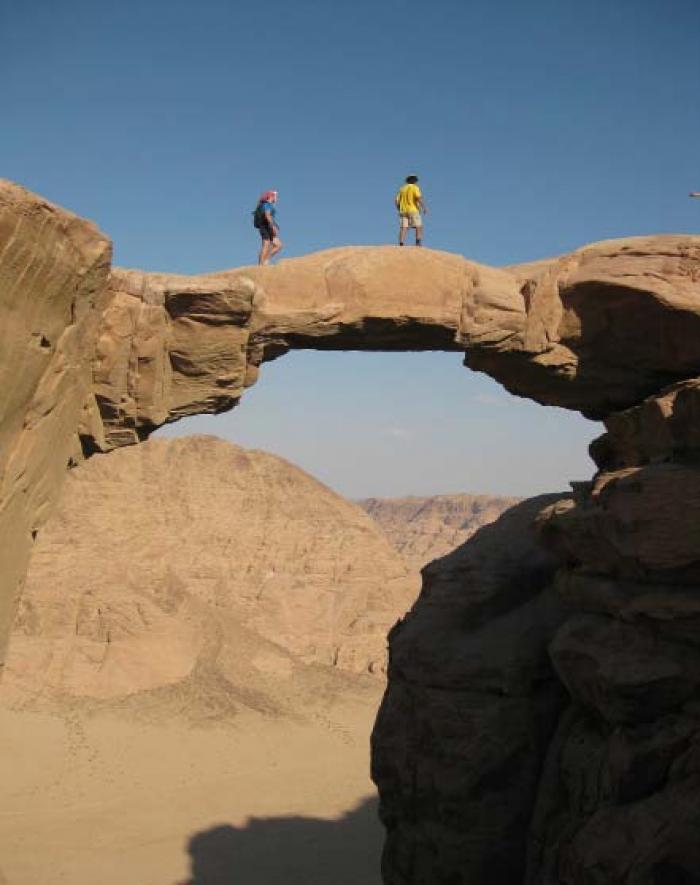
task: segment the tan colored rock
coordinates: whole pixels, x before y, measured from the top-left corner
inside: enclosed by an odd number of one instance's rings
[[[508,268],[518,280],[526,315],[517,333],[502,343],[474,341],[470,324],[463,324],[462,333],[467,349],[467,366],[489,373],[512,392],[545,403],[576,409],[589,417],[600,418],[634,404],[671,383],[695,375],[700,356],[697,345],[700,328],[700,236],[658,236],[612,240],[589,245],[557,259]]]
[[[426,497],[384,498],[369,498],[357,502],[378,524],[412,570],[418,571],[433,560],[444,556],[462,544],[480,528],[496,520],[503,511],[516,504],[520,499],[514,497],[457,494]]]
[[[0,352],[0,382],[3,390],[0,417],[0,668],[18,593],[23,582],[33,538],[49,514],[63,482],[70,459],[79,457],[78,429],[91,387],[90,367],[111,253],[109,241],[91,224],[9,182],[0,180],[0,315],[2,319],[2,348]]]
[[[527,883],[692,882],[700,877],[696,830],[700,812],[697,747],[700,741],[700,716],[696,699],[700,696],[700,537],[696,512],[700,474],[697,444],[697,382],[693,380],[672,386],[634,408],[608,417],[606,434],[591,447],[602,469],[590,484],[579,485],[574,502],[556,505],[540,517],[543,538],[561,554],[565,563],[557,578],[557,591],[574,613],[554,636],[550,649],[554,666],[570,694],[571,705],[550,748],[533,819]]]
[[[302,680],[306,665],[321,665],[355,673],[383,673],[387,629],[413,601],[417,583],[367,515],[282,459],[258,451],[248,451],[212,437],[190,437],[176,440],[152,440],[142,446],[95,457],[70,473],[61,503],[37,541],[12,640],[3,691],[6,698],[25,703],[48,702],[67,697],[107,699],[197,682],[199,692],[218,693],[217,684],[227,685],[232,699],[284,704],[284,682]]]
[[[115,270],[106,288],[109,243],[91,225],[7,182],[0,185],[0,307],[5,345],[0,360],[6,392],[0,436],[0,536],[3,541],[0,630],[8,628],[32,537],[55,503],[66,466],[84,454],[139,441],[162,424],[188,414],[230,408],[257,377],[261,363],[294,348],[395,350],[464,349],[468,366],[487,372],[515,394],[607,418],[608,434],[592,448],[603,472],[543,518],[543,534],[564,557],[556,585],[577,610],[552,647],[571,694],[571,713],[562,719],[541,779],[530,847],[528,882],[595,882],[692,881],[700,876],[690,828],[678,827],[670,814],[697,820],[697,756],[665,741],[667,717],[679,717],[691,746],[700,740],[694,701],[684,689],[648,723],[636,720],[643,703],[624,705],[629,684],[642,695],[670,659],[675,667],[700,634],[694,588],[700,581],[700,538],[695,529],[699,494],[696,377],[700,360],[700,236],[646,237],[592,244],[563,257],[505,269],[488,268],[447,253],[387,247],[331,250],[266,268],[245,268],[192,278]],[[547,678],[542,704],[534,703],[536,674],[550,673],[541,651],[554,629],[556,603],[543,593],[535,542],[523,550],[517,574],[526,576],[527,603],[514,593],[513,583],[483,578],[512,553],[486,544],[464,569],[452,560],[427,575],[419,613],[394,634],[396,679],[378,726],[387,741],[377,761],[390,837],[385,866],[386,881],[446,883],[517,880],[540,758],[556,708],[557,685]],[[202,688],[202,671],[230,686],[225,673],[261,678],[252,660],[263,646],[277,675],[281,655],[315,660],[375,630],[322,617],[319,649],[297,646],[273,652],[258,623],[244,625],[235,613],[226,624],[236,642],[199,646],[201,605],[175,624],[169,611],[181,597],[165,576],[159,585],[164,598],[110,610],[109,626],[87,591],[66,622],[56,598],[46,608],[79,639],[76,655],[66,645],[63,671],[82,684],[102,668],[112,680],[144,679],[140,687],[184,679],[178,661],[197,660],[190,677]],[[615,728],[624,730],[624,763],[604,771],[636,771],[646,764],[648,746],[666,746],[667,769],[639,782],[635,795],[594,787],[600,760],[618,746]],[[139,620],[157,623],[172,652],[140,651]],[[582,612],[601,617],[587,644],[575,636]],[[279,681],[275,675],[244,704],[269,704]],[[601,710],[629,709],[623,724],[601,719]],[[451,599],[455,586],[474,594],[466,609]],[[279,628],[301,643],[292,612]],[[35,616],[24,609],[21,628],[31,637]],[[694,669],[684,663],[671,679],[675,687]],[[638,678],[627,683],[615,677],[618,663]],[[624,846],[654,842],[646,858]],[[129,656],[152,663],[127,673]],[[394,722],[404,729],[399,738],[383,727]],[[45,668],[55,686],[63,684],[49,664]],[[663,648],[645,641],[648,626]],[[91,582],[104,565],[93,558]],[[651,730],[648,742],[637,738],[641,727]],[[349,657],[367,664],[366,649]]]
[[[614,472],[600,474],[591,485],[590,493],[585,502],[574,507],[559,508],[545,529],[549,542],[555,545],[569,561],[580,563],[582,572],[612,574],[621,579],[660,582],[691,583],[700,579],[700,473],[694,465],[669,463],[625,468]]]
[[[92,441],[98,449],[139,440],[157,426],[187,414],[231,408],[258,375],[260,363],[297,348],[384,350],[466,350],[468,366],[487,372],[514,393],[600,417],[636,403],[667,384],[693,375],[700,359],[695,330],[700,327],[700,237],[665,236],[611,241],[587,246],[564,257],[500,270],[433,250],[401,250],[395,247],[345,247],[281,262],[275,267],[251,267],[196,277],[114,270],[110,286],[112,302],[106,313],[95,365],[95,390],[107,430]]]
[[[94,367],[94,392],[106,428],[92,444],[101,449],[139,441],[155,428],[182,415],[231,409],[238,401],[246,383],[247,360],[246,353],[250,333],[246,327],[252,314],[253,285],[242,278],[213,276],[190,277],[116,270],[111,273],[108,292],[109,299],[96,347]]]

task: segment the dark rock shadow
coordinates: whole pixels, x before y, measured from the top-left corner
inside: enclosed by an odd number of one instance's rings
[[[377,799],[373,797],[364,801],[341,818],[333,820],[304,817],[251,818],[245,826],[219,825],[192,835],[187,844],[191,867],[190,877],[178,885],[359,885],[381,885],[380,862],[384,834],[377,815]]]

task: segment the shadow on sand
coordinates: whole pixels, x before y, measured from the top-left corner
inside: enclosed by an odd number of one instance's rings
[[[384,833],[377,817],[377,799],[369,798],[338,820],[300,817],[250,818],[246,826],[221,825],[193,834],[187,845],[191,867],[190,877],[178,885],[359,885],[380,885],[380,856]]]

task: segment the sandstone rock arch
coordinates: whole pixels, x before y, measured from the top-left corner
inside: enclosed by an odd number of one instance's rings
[[[553,590],[553,563],[528,584],[527,604],[536,608],[556,592],[575,612],[557,633],[551,648],[560,707],[545,703],[554,740],[526,702],[526,742],[491,761],[486,782],[477,771],[455,782],[456,761],[443,772],[463,791],[446,796],[415,740],[404,764],[424,767],[431,788],[403,783],[401,768],[379,771],[391,841],[384,872],[387,882],[430,882],[484,881],[494,852],[515,851],[504,881],[516,881],[529,851],[529,882],[639,882],[665,872],[694,876],[700,869],[695,836],[700,815],[697,750],[700,729],[695,708],[700,691],[698,583],[700,544],[697,533],[700,335],[700,236],[657,236],[602,242],[550,260],[498,270],[446,253],[378,247],[333,250],[263,268],[243,268],[194,277],[110,269],[110,242],[94,226],[7,181],[0,184],[0,309],[3,313],[0,532],[2,543],[0,598],[0,648],[4,642],[34,537],[55,500],[67,467],[83,456],[145,439],[159,425],[196,412],[230,409],[257,379],[261,364],[294,348],[465,350],[467,366],[490,374],[513,393],[606,419],[608,433],[592,448],[600,469],[593,482],[537,517],[561,559]],[[477,851],[461,838],[469,822],[454,816],[454,807],[505,777],[518,751],[536,745],[538,755],[526,790],[520,791],[511,844],[486,827]],[[433,575],[447,612],[467,580],[476,581],[471,550],[451,561],[456,580]],[[546,648],[559,621],[536,617],[539,637],[526,661],[536,689],[541,666],[552,674]],[[398,701],[396,719],[384,709],[382,726],[414,735],[426,722],[404,718]],[[482,616],[466,625],[463,643],[479,657],[484,647]],[[393,636],[398,649],[433,606],[425,597],[414,612],[411,628]],[[474,690],[508,697],[522,682],[496,679],[496,688]],[[496,580],[496,619],[513,615]],[[404,657],[400,677],[415,702],[424,686],[411,684]],[[498,658],[491,671],[512,673],[512,661]],[[654,839],[654,820],[664,821],[668,837]],[[624,852],[631,832],[645,850]],[[570,709],[558,717],[566,696]],[[455,691],[465,692],[459,673]]]

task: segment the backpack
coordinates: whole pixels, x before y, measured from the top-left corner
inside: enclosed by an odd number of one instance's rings
[[[265,215],[265,210],[259,204],[253,212],[253,224],[256,229],[266,226],[267,222]]]

